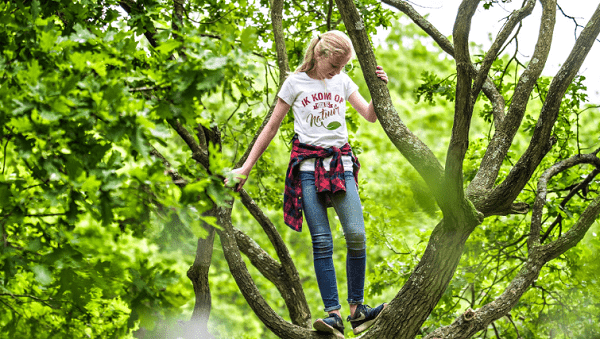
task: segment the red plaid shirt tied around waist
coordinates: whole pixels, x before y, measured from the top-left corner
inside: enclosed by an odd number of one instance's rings
[[[351,156],[353,164],[353,174],[358,187],[358,173],[360,168],[360,164],[357,158],[355,157],[349,144],[347,143],[341,148],[334,147],[326,148],[302,143],[296,138],[294,138],[290,161],[286,175],[284,198],[284,223],[296,231],[300,232],[302,228],[303,217],[302,212],[302,188],[299,174],[299,170],[301,162],[307,159],[315,158],[315,184],[318,193],[325,192],[331,192],[346,191],[342,156]],[[326,171],[323,163],[323,159],[331,156],[332,158],[330,165],[330,170]]]

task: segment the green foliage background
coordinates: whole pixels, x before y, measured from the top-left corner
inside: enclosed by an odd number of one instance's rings
[[[205,234],[199,222],[215,222],[200,215],[215,203],[224,203],[233,193],[223,188],[220,176],[241,156],[262,121],[277,90],[273,40],[265,0],[229,2],[203,1],[186,3],[185,25],[173,30],[170,2],[145,0],[132,7],[128,16],[116,1],[8,1],[0,3],[0,137],[2,171],[0,179],[0,338],[175,338],[183,335],[180,323],[189,320],[193,306],[193,287],[185,275],[194,258],[197,237]],[[418,261],[440,215],[422,180],[393,147],[378,124],[367,124],[351,109],[347,117],[352,143],[363,165],[359,181],[368,233],[367,303],[374,305],[392,299]],[[388,88],[404,121],[443,161],[452,125],[454,64],[414,26],[396,18],[374,1],[361,1],[360,8],[371,35],[377,26],[390,27],[388,38],[376,50],[377,58],[390,77]],[[598,335],[600,304],[598,251],[600,230],[597,222],[581,244],[547,266],[536,284],[513,311],[511,319],[503,318],[478,337],[491,337],[496,331],[508,338],[546,338],[591,338]],[[449,323],[468,307],[476,308],[498,296],[522,263],[523,241],[529,216],[489,217],[472,236],[454,279],[424,328],[425,332]],[[256,166],[246,188],[279,229],[297,265],[314,318],[322,316],[322,306],[312,267],[309,234],[290,231],[282,222],[281,195],[293,124],[290,116],[284,121],[280,133]],[[251,312],[230,275],[217,238],[210,274],[213,302],[210,331],[221,338],[275,338]],[[586,106],[585,79],[580,76],[568,92],[555,133],[558,142],[544,163],[544,168],[573,154],[598,148],[599,112]],[[328,28],[313,7],[325,8],[327,1],[285,2],[284,27],[291,69],[298,65],[309,37]],[[172,129],[168,120],[176,118],[191,127],[220,128],[223,150],[211,145],[211,170],[207,171],[193,161],[191,151]],[[472,178],[484,152],[491,129],[490,105],[482,98],[478,107],[464,170],[467,181]],[[563,208],[564,189],[590,170],[582,167],[557,178],[547,212],[551,221],[561,214],[565,230],[583,208],[586,196]],[[503,173],[525,147],[550,79],[543,78],[531,101],[523,137],[513,146]],[[267,239],[240,204],[234,204],[233,222],[275,257]],[[344,239],[339,224],[333,221],[340,300],[345,300]],[[248,264],[260,289],[276,311],[287,318],[287,311],[275,288]],[[173,183],[160,159],[151,154],[157,149],[189,183],[184,190]],[[364,97],[369,97],[357,60],[351,73]],[[532,203],[535,179],[518,200]],[[503,57],[495,66],[498,84],[508,59]],[[514,85],[503,80],[502,92],[509,101]],[[334,10],[330,28],[345,29]],[[591,186],[589,195],[597,194],[598,181]]]

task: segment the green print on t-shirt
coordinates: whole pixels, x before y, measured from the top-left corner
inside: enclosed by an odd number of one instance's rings
[[[315,102],[313,106],[313,110],[322,109],[316,113],[310,113],[307,115],[306,122],[312,127],[323,127],[329,130],[334,130],[342,126],[341,122],[335,121],[331,122],[325,126],[325,120],[335,115],[339,114],[339,108],[338,104],[345,102],[343,98],[336,94],[333,98],[334,103],[332,103],[332,93],[314,93],[302,99],[302,103],[304,107],[310,104],[312,98],[312,102]]]
[[[340,122],[336,121],[332,121],[334,122],[329,123],[326,128],[329,130],[334,130],[342,126]]]

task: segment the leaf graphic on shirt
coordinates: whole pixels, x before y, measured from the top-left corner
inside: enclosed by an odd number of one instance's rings
[[[341,123],[336,121],[334,121],[330,123],[325,127],[329,130],[334,130],[340,127],[341,127]]]

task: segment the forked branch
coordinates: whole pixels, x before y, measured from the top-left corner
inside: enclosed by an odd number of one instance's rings
[[[554,141],[552,137],[552,130],[557,120],[561,104],[568,87],[573,81],[600,31],[600,4],[577,40],[569,56],[551,83],[537,123],[534,129],[532,138],[527,149],[512,169],[506,179],[487,196],[480,206],[485,214],[492,214],[499,210],[506,210],[521,192],[544,157],[550,149]]]
[[[537,43],[531,61],[519,79],[514,94],[509,110],[502,124],[496,125],[496,131],[487,148],[479,170],[475,177],[470,184],[467,191],[470,196],[480,211],[487,215],[494,213],[499,214],[506,214],[502,210],[489,211],[494,208],[495,201],[480,201],[477,196],[486,194],[495,183],[502,164],[523,119],[531,93],[544,67],[550,51],[551,44],[556,14],[556,0],[543,0],[543,11]],[[510,212],[510,205],[503,206]]]
[[[455,52],[453,44],[426,19],[422,16],[411,6],[409,2],[401,0],[383,0],[381,1],[396,8],[405,14],[417,25],[425,32],[447,53],[454,58],[455,56]],[[492,104],[492,111],[494,118],[495,125],[498,126],[504,118],[505,102],[504,97],[502,96],[493,82],[489,77],[486,77],[482,89],[487,98],[489,99]],[[478,73],[475,65],[471,63],[471,72],[474,76]]]
[[[600,196],[596,197],[585,209],[576,223],[563,235],[556,240],[548,244],[540,245],[541,218],[545,202],[548,181],[552,177],[574,166],[582,164],[590,164],[600,169],[600,158],[595,154],[578,155],[557,163],[545,172],[539,181],[528,241],[529,255],[525,264],[504,292],[492,302],[474,311],[468,310],[465,315],[457,318],[451,325],[439,328],[425,337],[425,339],[442,338],[470,338],[496,320],[509,315],[510,310],[515,306],[521,297],[535,282],[543,266],[549,261],[564,253],[581,241],[591,226],[600,215]]]

